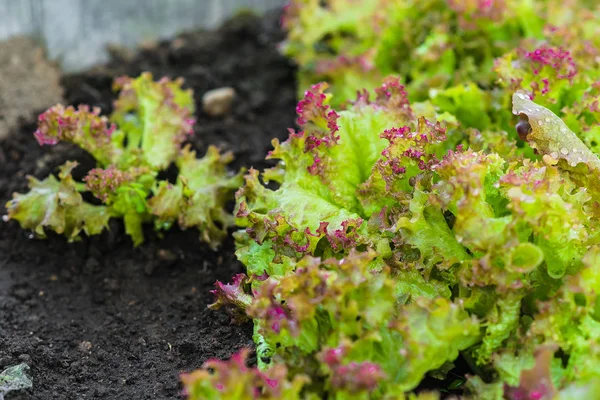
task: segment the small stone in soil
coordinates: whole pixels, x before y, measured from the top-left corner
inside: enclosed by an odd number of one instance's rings
[[[213,117],[217,117],[222,116],[230,112],[234,97],[236,93],[234,89],[230,87],[225,87],[217,89],[211,90],[205,93],[202,99],[203,110],[209,115]]]
[[[172,252],[172,251],[165,249],[161,249],[157,251],[157,255],[160,260],[165,261],[169,263],[175,262],[177,259],[177,255]]]
[[[79,351],[85,353],[89,353],[91,350],[93,346],[91,342],[87,341],[83,341],[79,343],[78,348]]]

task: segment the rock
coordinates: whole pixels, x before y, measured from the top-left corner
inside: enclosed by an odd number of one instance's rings
[[[236,92],[232,87],[224,87],[222,88],[212,90],[205,93],[202,99],[203,109],[207,114],[213,117],[217,117],[222,116],[230,112]]]
[[[87,341],[81,341],[78,346],[78,350],[83,353],[89,353],[91,350],[93,346],[91,342]]]
[[[173,252],[167,249],[159,249],[157,252],[157,258],[161,261],[164,266],[171,266],[176,263],[179,257]]]

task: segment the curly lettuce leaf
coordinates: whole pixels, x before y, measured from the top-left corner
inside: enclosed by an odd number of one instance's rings
[[[520,316],[521,299],[522,295],[518,294],[511,294],[497,301],[490,313],[488,313],[486,322],[487,328],[481,346],[476,351],[477,363],[484,365],[490,361],[494,352],[502,347],[503,342],[511,336],[517,330]]]
[[[109,123],[108,117],[100,116],[100,108],[92,108],[81,104],[76,110],[73,106],[65,107],[59,104],[38,115],[38,128],[33,134],[40,145],[56,145],[59,141],[75,144],[89,153],[103,166],[113,163],[121,156],[122,150],[113,136],[116,126]]]
[[[508,220],[503,216],[504,204],[496,186],[499,179],[503,172],[505,161],[495,154],[487,155],[481,152],[465,151],[451,151],[435,169],[440,179],[436,186],[437,198],[443,208],[451,211],[456,218],[452,228],[461,243],[470,249],[474,253],[485,252],[504,239],[504,235]]]
[[[583,396],[594,387],[600,378],[597,366],[600,359],[600,349],[598,345],[600,336],[600,326],[598,308],[598,271],[600,249],[596,246],[591,248],[583,258],[584,266],[578,273],[567,278],[555,295],[540,303],[538,310],[527,323],[520,321],[518,334],[496,353],[493,364],[497,373],[496,379],[489,384],[484,384],[478,379],[473,380],[469,385],[471,391],[480,395],[484,393],[495,393],[492,398],[523,396],[531,396],[534,392],[544,394],[543,398],[560,399],[579,393]]]
[[[202,369],[181,376],[187,398],[191,400],[203,400],[236,399],[242,400],[261,399],[270,400],[283,399],[298,400],[302,399],[301,390],[309,382],[308,377],[297,375],[292,380],[288,380],[286,367],[278,364],[267,371],[260,371],[255,368],[250,368],[246,364],[250,349],[242,349],[228,361],[210,360],[205,363]]]
[[[441,367],[447,362],[455,360],[458,356],[460,351],[468,348],[480,340],[480,325],[476,318],[471,316],[459,305],[453,303],[449,300],[441,298],[433,300],[421,299],[402,310],[398,318],[394,323],[394,329],[400,332],[404,342],[401,350],[402,360],[395,369],[400,382],[398,382],[400,389],[406,391],[415,388],[427,372]],[[388,358],[389,363],[394,361]]]
[[[315,85],[298,105],[298,121],[303,130],[291,133],[289,138],[285,143],[273,142],[275,148],[268,157],[280,160],[278,166],[264,172],[262,177],[265,182],[274,181],[280,186],[274,191],[261,184],[259,172],[252,169],[246,177],[246,185],[238,192],[237,225],[247,228],[247,234],[260,244],[270,239],[283,255],[314,254],[321,239],[325,237],[333,251],[355,246],[361,242],[378,248],[385,253],[386,243],[376,237],[370,237],[364,222],[372,213],[364,209],[358,198],[360,187],[368,178],[386,143],[378,137],[385,129],[410,120],[412,115],[403,87],[395,80],[389,80],[378,90],[376,99],[371,102],[365,92],[351,108],[338,113],[327,104],[326,85]]]
[[[216,289],[212,290],[211,292],[215,297],[215,302],[209,305],[208,307],[215,310],[225,308],[232,317],[235,322],[240,323],[247,321],[246,311],[252,303],[252,297],[245,290],[244,286],[247,284],[248,278],[245,274],[236,274],[230,284],[224,284],[218,280],[215,284]]]
[[[148,201],[149,212],[155,217],[155,225],[157,229],[169,229],[176,221],[183,230],[194,226],[200,230],[203,241],[216,248],[226,236],[227,230],[233,223],[233,218],[224,208],[226,202],[233,193],[243,182],[242,171],[235,175],[230,174],[225,167],[233,160],[232,153],[220,154],[216,147],[210,146],[204,158],[197,159],[195,151],[190,150],[189,146],[184,148],[175,163],[180,171],[175,185],[165,181],[160,181],[153,190],[155,195]]]
[[[404,275],[392,278],[387,270],[374,271],[375,254],[353,252],[340,261],[334,259],[322,260],[308,256],[299,261],[295,271],[278,278],[268,278],[254,293],[254,301],[248,309],[267,345],[274,351],[273,362],[297,366],[292,372],[309,374],[315,383],[324,372],[326,379],[322,387],[313,389],[319,394],[369,393],[377,399],[384,393],[402,395],[415,387],[428,371],[434,370],[457,357],[459,351],[468,348],[480,339],[480,324],[457,304],[442,298],[427,300],[421,295],[428,286],[424,281],[403,282]],[[396,310],[396,296],[400,287],[404,293],[408,292],[416,302]],[[312,370],[316,362],[320,363],[320,368]]]
[[[502,187],[510,201],[509,207],[515,217],[529,225],[534,235],[534,243],[544,252],[544,258],[550,277],[557,279],[561,277],[568,271],[575,271],[587,249],[594,239],[595,223],[589,219],[584,210],[586,203],[591,199],[585,189],[579,188],[567,178],[561,176],[559,170],[551,166],[541,166],[537,164],[528,164],[505,175],[502,179]]]
[[[186,136],[192,132],[194,122],[193,115],[195,108],[192,91],[182,89],[183,79],[173,81],[167,78],[155,81],[150,73],[144,73],[137,78],[122,77],[116,80],[114,86],[120,92],[119,97],[115,102],[115,109],[110,118],[120,128],[113,134],[121,140],[121,144],[126,141],[125,147],[129,153],[135,154],[140,153],[144,163],[156,170],[166,169],[175,159]],[[130,155],[120,162],[127,164],[129,158],[134,157]]]
[[[90,171],[84,179],[85,188],[106,204],[112,217],[123,219],[126,233],[130,236],[135,247],[140,245],[144,240],[142,224],[149,220],[148,205],[146,200],[150,193],[151,186],[156,176],[147,167],[131,168],[126,172],[112,166],[105,169],[96,168]]]
[[[600,160],[563,121],[550,110],[533,102],[528,95],[522,92],[518,92],[513,95],[513,114],[524,116],[527,122],[525,136],[529,144],[544,156],[546,161],[551,164],[556,164],[563,159],[567,167],[576,168],[581,162],[592,170],[600,170]]]
[[[61,167],[58,179],[52,174],[42,181],[29,176],[29,192],[24,194],[15,193],[6,206],[8,212],[7,219],[18,221],[22,228],[31,230],[40,237],[46,237],[46,230],[53,231],[64,236],[70,241],[78,240],[82,231],[87,235],[94,235],[98,234],[108,227],[110,213],[106,206],[98,206],[87,203],[83,200],[71,175],[72,170],[78,165],[74,162],[68,162]]]

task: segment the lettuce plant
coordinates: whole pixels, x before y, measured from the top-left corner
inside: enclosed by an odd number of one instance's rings
[[[466,399],[593,399],[600,384],[598,270],[600,258],[598,125],[599,10],[592,1],[477,1],[293,0],[282,21],[290,33],[283,49],[299,63],[301,88],[307,89],[298,105],[298,127],[283,144],[275,140],[268,158],[280,160],[276,166],[261,172],[251,169],[237,195],[237,255],[248,271],[229,284],[216,283],[214,308],[228,310],[236,321],[253,321],[258,367],[241,366],[238,355],[211,376],[211,364],[185,381],[191,399],[202,398],[197,389],[209,390],[214,399],[225,393],[252,393],[253,398],[273,398],[275,391],[293,387],[289,399],[411,399],[426,376],[443,379],[460,357],[470,369],[462,392]],[[224,380],[223,369],[241,370],[244,379]],[[383,76],[396,75],[377,87]]]
[[[431,102],[410,102],[405,87],[396,78],[386,79],[372,96],[364,90],[341,111],[331,107],[326,85],[317,83],[297,105],[299,131],[291,130],[287,142],[274,141],[268,158],[280,160],[276,166],[261,172],[251,169],[237,194],[236,224],[244,229],[236,234],[238,258],[246,265],[247,275],[240,275],[230,284],[218,283],[212,308],[226,308],[238,321],[253,320],[257,346],[258,369],[242,367],[244,379],[224,380],[222,373],[211,375],[205,370],[185,379],[191,398],[205,398],[195,393],[213,389],[213,396],[254,390],[257,398],[273,396],[271,388],[295,388],[290,398],[383,399],[409,397],[427,375],[442,378],[460,355],[477,375],[468,381],[467,389],[477,398],[535,398],[546,389],[532,387],[530,375],[539,373],[534,361],[543,348],[554,348],[539,369],[548,372],[548,387],[553,396],[595,389],[600,362],[594,358],[597,340],[594,321],[596,289],[592,286],[599,239],[597,184],[600,160],[553,111],[533,101],[529,93],[520,90],[512,98],[514,115],[521,119],[517,127],[535,156],[510,150],[493,136],[485,147],[476,133],[466,134],[449,112],[439,113]],[[465,137],[474,144],[468,147],[457,138]]]
[[[61,142],[77,145],[95,158],[98,167],[89,171],[81,183],[71,176],[78,163],[70,161],[61,166],[57,177],[52,175],[41,181],[29,176],[29,193],[15,195],[7,204],[7,219],[15,219],[25,229],[33,230],[38,236],[44,237],[49,230],[66,236],[69,241],[77,240],[81,234],[96,235],[107,229],[110,217],[123,219],[126,232],[137,247],[144,239],[142,224],[154,223],[156,230],[168,229],[177,222],[181,228],[196,227],[201,233],[201,238],[215,248],[225,236],[227,228],[234,220],[223,207],[228,197],[242,182],[241,174],[233,176],[227,172],[226,165],[233,159],[231,154],[220,154],[216,148],[210,147],[206,155],[199,160],[189,146],[182,148],[182,144],[192,132],[194,107],[192,91],[182,89],[183,81],[164,78],[155,82],[151,74],[146,73],[135,79],[124,77],[116,80],[114,86],[120,93],[110,117],[101,116],[99,109],[82,105],[77,108],[57,105],[40,115],[35,136],[40,145],[54,145]],[[176,182],[172,183],[158,178],[159,173],[174,163],[179,171]],[[98,201],[89,202],[81,195],[87,191]]]

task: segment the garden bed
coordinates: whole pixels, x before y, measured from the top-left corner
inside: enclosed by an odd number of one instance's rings
[[[197,368],[210,357],[227,358],[241,346],[252,346],[251,325],[233,326],[226,314],[206,309],[213,299],[209,291],[216,279],[227,281],[243,267],[235,258],[233,240],[229,238],[216,253],[199,241],[197,231],[171,230],[162,238],[148,229],[146,243],[134,250],[120,223],[113,221],[109,232],[69,245],[64,238],[52,236],[47,240],[35,240],[15,222],[3,223],[0,235],[0,368],[24,362],[30,365],[35,388],[27,392],[9,394],[8,399],[180,398],[179,373]],[[109,113],[114,96],[111,89],[112,79],[122,75],[138,76],[142,71],[150,71],[156,76],[185,77],[187,87],[194,89],[199,118],[191,143],[201,156],[211,143],[233,152],[236,157],[230,168],[261,167],[272,138],[287,136],[287,127],[293,126],[296,89],[293,66],[277,52],[276,45],[284,37],[278,26],[279,13],[272,13],[262,18],[243,16],[235,18],[216,31],[185,34],[173,40],[147,47],[132,55],[117,51],[110,63],[80,74],[63,76],[66,104],[91,104]],[[81,178],[94,164],[92,158],[73,146],[63,145],[40,148],[33,136],[36,123],[28,120],[5,141],[0,143],[0,202],[4,204],[14,191],[26,191],[26,174],[42,179],[67,160],[77,160],[80,164],[73,174]],[[205,91],[231,85],[237,93],[232,112],[221,118],[212,118],[202,112],[201,99]]]

